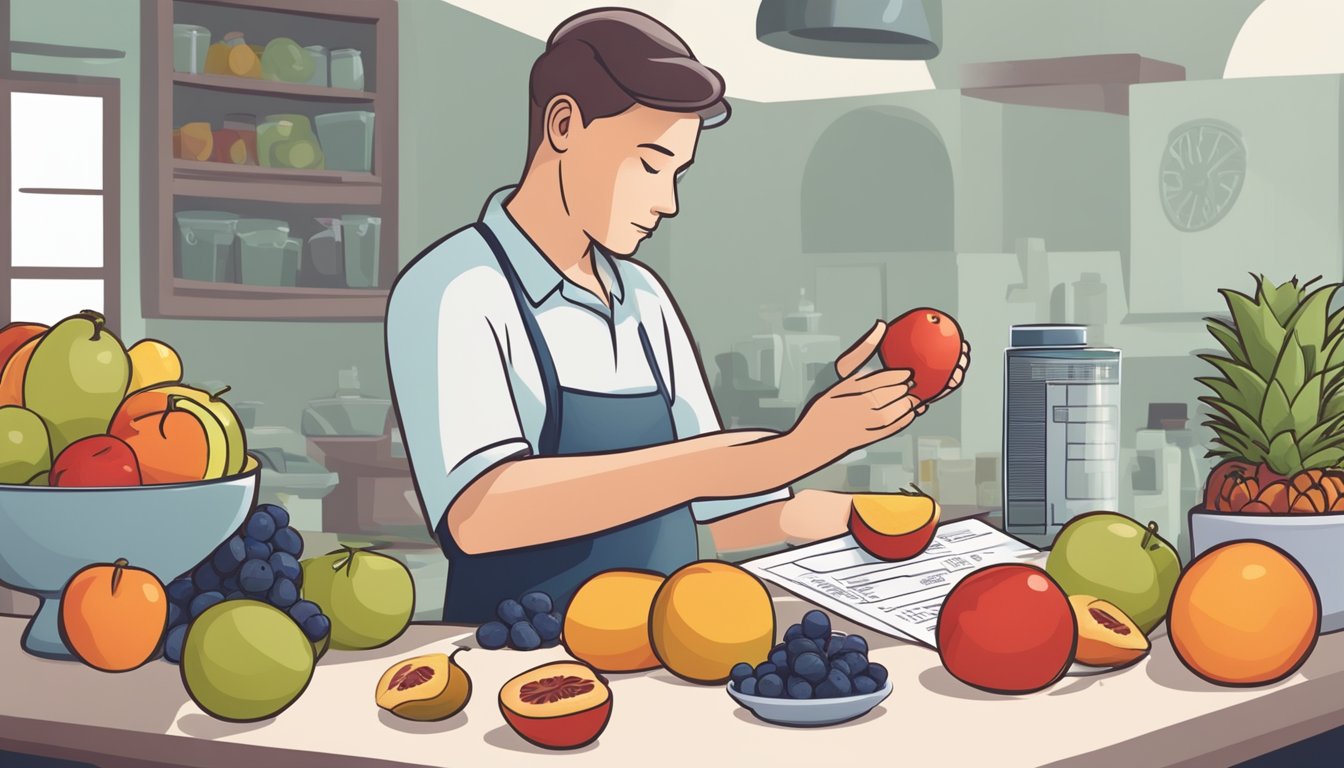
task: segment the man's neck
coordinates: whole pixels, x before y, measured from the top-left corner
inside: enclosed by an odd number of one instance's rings
[[[535,244],[545,258],[567,277],[585,287],[596,281],[591,257],[592,241],[567,213],[559,173],[559,160],[536,163],[527,172],[516,190],[505,205],[505,209],[519,227]]]

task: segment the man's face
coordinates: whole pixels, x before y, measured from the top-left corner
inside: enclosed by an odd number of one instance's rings
[[[561,158],[564,193],[570,216],[577,221],[589,237],[614,255],[630,256],[644,239],[650,236],[661,220],[678,213],[677,179],[693,160],[701,122],[698,116],[635,105],[621,114],[592,121],[586,128],[577,121],[570,128],[569,147]]]

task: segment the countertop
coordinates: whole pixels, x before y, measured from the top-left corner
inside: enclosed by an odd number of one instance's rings
[[[1235,689],[1206,684],[1183,667],[1159,629],[1151,655],[1131,668],[1100,676],[1065,679],[1045,691],[1018,697],[987,694],[959,683],[942,668],[935,652],[836,620],[836,630],[865,634],[874,660],[887,665],[896,690],[881,706],[858,720],[822,729],[792,729],[761,723],[730,699],[723,687],[690,685],[664,670],[611,677],[614,713],[599,740],[575,752],[548,752],[525,742],[504,723],[495,695],[505,680],[527,668],[566,657],[562,647],[526,653],[475,649],[471,627],[415,623],[391,645],[365,652],[329,652],[318,664],[309,688],[294,705],[274,719],[245,725],[219,721],[202,713],[186,695],[176,666],[158,660],[127,673],[106,674],[77,663],[40,659],[19,650],[25,618],[2,616],[0,630],[4,692],[0,699],[0,748],[113,765],[256,766],[527,765],[693,766],[739,764],[764,766],[851,764],[862,755],[877,764],[1010,766],[1058,764],[1095,766],[1230,765],[1344,724],[1344,632],[1321,637],[1310,659],[1290,678],[1267,688]],[[474,648],[456,658],[473,679],[473,696],[465,711],[446,721],[427,723],[405,721],[375,707],[372,688],[393,662],[423,652],[450,651],[457,643]],[[809,605],[774,589],[779,627],[798,621]]]

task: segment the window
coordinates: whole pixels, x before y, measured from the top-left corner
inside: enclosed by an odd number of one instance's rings
[[[119,247],[118,84],[114,79],[72,78],[16,73],[13,78],[0,78],[0,151],[8,154],[0,167],[0,324],[17,321],[52,323],[86,308],[104,313],[111,328],[119,329]]]

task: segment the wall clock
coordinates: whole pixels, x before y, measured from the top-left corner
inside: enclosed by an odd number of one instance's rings
[[[1188,122],[1176,127],[1170,134],[1162,155],[1159,172],[1159,193],[1164,212],[1173,226],[1182,231],[1193,232],[1210,228],[1220,221],[1230,210],[1237,199],[1244,183],[1246,174],[1246,149],[1239,131],[1232,126],[1216,120],[1204,119]]]

